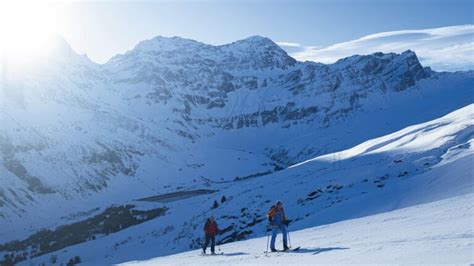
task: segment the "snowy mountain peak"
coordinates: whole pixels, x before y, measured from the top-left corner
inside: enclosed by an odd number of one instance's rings
[[[260,69],[276,68],[285,69],[296,64],[296,60],[288,55],[284,50],[269,38],[260,36],[252,36],[220,47],[223,51],[239,58],[238,64],[243,65],[243,68]]]
[[[253,46],[268,47],[275,48],[275,49],[280,47],[270,39],[269,38],[257,35],[254,35],[241,40],[236,41],[229,44],[227,45],[230,46],[241,46],[243,47],[248,46],[246,47]]]
[[[356,68],[367,74],[381,74],[385,77],[390,77],[388,79],[397,83],[401,82],[404,84],[397,84],[398,90],[414,85],[415,81],[431,76],[432,72],[429,67],[424,68],[419,61],[414,51],[408,50],[400,54],[392,53],[383,53],[379,52],[368,55],[356,55],[338,60],[338,61],[332,65],[341,69],[352,68]]]
[[[50,50],[50,59],[62,61],[69,63],[73,60],[72,62],[78,63],[89,64],[96,64],[92,61],[91,61],[87,55],[81,55],[76,52],[71,46],[61,35],[56,35],[51,38],[49,42]]]
[[[415,52],[411,50],[407,50],[398,55],[396,53],[394,59],[397,60],[399,61],[397,62],[404,62],[408,64],[417,65],[421,65],[421,64]]]
[[[206,44],[196,41],[179,37],[167,37],[157,36],[155,38],[141,42],[133,49],[124,54],[113,57],[107,64],[127,68],[131,65],[142,64],[150,65],[150,63],[154,65],[182,67],[191,67],[202,68],[203,65],[209,66],[214,65],[227,71],[242,71],[272,69],[286,69],[295,65],[296,60],[291,57],[281,48],[269,38],[258,36],[254,36],[228,44],[217,46]]]
[[[403,52],[402,53],[401,55],[408,56],[406,57],[411,57],[415,56],[416,58],[416,53],[413,51],[409,49]]]
[[[150,52],[151,51],[161,52],[193,48],[196,48],[208,46],[208,45],[193,40],[180,37],[177,36],[171,37],[156,36],[154,38],[140,42],[133,50],[146,51]]]
[[[377,60],[387,62],[385,63],[392,62],[397,62],[408,61],[415,64],[420,64],[418,59],[416,53],[410,50],[407,50],[399,54],[397,53],[387,53],[377,52],[372,54],[364,55],[355,55],[338,60],[335,64],[351,64],[356,63],[362,61],[372,61]]]
[[[4,64],[8,67],[8,72],[10,76],[10,79],[13,79],[13,75],[24,76],[29,76],[35,73],[42,75],[46,72],[52,72],[51,68],[74,68],[75,66],[92,67],[97,65],[85,55],[81,55],[74,51],[68,42],[61,36],[56,34],[52,34],[36,40],[32,45],[20,45],[17,47],[8,48],[5,54],[7,60],[3,60],[0,62],[0,66]]]
[[[53,37],[51,37],[50,41],[51,45],[53,45],[52,50],[56,52],[57,54],[72,55],[76,54],[73,50],[69,43],[61,36],[57,35]]]

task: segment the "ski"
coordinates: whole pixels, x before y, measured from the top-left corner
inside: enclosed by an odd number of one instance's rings
[[[289,250],[278,250],[274,252],[265,252],[267,251],[263,252],[267,254],[276,253],[280,253],[291,252],[295,252],[299,250],[300,250],[301,247],[299,245],[298,247],[287,249]]]
[[[279,250],[276,252],[284,252],[282,253],[288,252],[292,252],[297,251],[301,248],[299,245],[298,247],[292,248],[290,248],[286,250]]]
[[[224,255],[224,252],[216,253],[215,254],[209,253],[211,254],[203,253],[201,251],[200,256],[213,256],[220,255]]]

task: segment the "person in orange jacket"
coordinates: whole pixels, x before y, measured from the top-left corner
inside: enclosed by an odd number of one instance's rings
[[[267,217],[270,223],[272,231],[270,246],[272,252],[276,252],[275,246],[275,242],[278,231],[281,231],[283,235],[283,250],[285,251],[289,249],[287,243],[287,231],[286,226],[288,221],[285,215],[282,202],[278,200],[275,205],[271,207],[267,214]]]

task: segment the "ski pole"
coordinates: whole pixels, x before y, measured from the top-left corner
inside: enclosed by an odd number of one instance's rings
[[[292,247],[291,242],[290,233],[287,225],[287,231],[288,239],[289,247],[291,248]]]
[[[221,243],[221,236],[219,232],[218,234],[218,250],[220,254],[221,250],[220,245]]]
[[[267,239],[266,254],[267,255],[268,255],[269,241],[269,237],[270,237],[268,229],[269,227],[266,228]]]

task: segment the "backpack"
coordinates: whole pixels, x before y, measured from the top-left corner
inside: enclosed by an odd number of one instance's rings
[[[273,217],[276,213],[276,207],[274,204],[267,213],[266,215],[269,222],[271,222]]]

